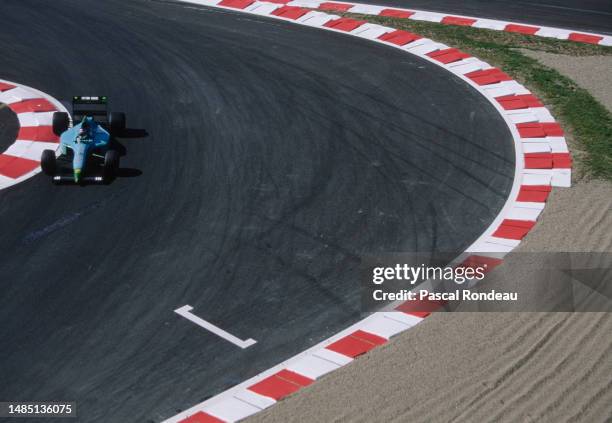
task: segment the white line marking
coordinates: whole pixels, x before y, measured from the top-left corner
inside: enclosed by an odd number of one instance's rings
[[[226,340],[234,344],[243,349],[244,349],[258,342],[250,338],[246,340],[242,340],[236,337],[216,326],[191,313],[193,309],[190,305],[186,305],[173,311],[200,326]]]

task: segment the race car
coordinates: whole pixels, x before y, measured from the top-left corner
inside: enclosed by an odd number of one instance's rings
[[[125,129],[126,121],[125,114],[118,112],[108,112],[107,96],[75,96],[72,101],[72,119],[67,112],[54,112],[53,117],[53,132],[60,137],[59,158],[54,150],[43,150],[41,158],[41,167],[44,173],[52,177],[55,183],[65,182],[83,183],[90,182],[102,182],[107,183],[113,180],[119,168],[120,154],[113,146],[113,138],[120,135]]]

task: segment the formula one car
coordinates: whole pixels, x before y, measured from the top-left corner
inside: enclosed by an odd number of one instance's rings
[[[113,147],[113,137],[119,135],[125,130],[126,120],[124,113],[114,112],[108,112],[107,98],[102,96],[77,96],[72,99],[72,120],[67,112],[54,112],[53,117],[53,132],[60,137],[60,156],[56,158],[56,152],[52,150],[43,150],[41,158],[41,167],[44,173],[52,177],[55,183],[66,182],[82,183],[91,182],[100,182],[109,183],[115,176],[119,168],[120,154]]]

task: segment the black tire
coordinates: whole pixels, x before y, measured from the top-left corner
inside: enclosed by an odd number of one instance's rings
[[[120,156],[118,152],[114,150],[110,150],[105,153],[104,164],[104,179],[107,183],[116,177],[120,162]]]
[[[55,176],[57,168],[55,152],[52,150],[43,150],[41,157],[41,167],[44,173],[49,176]]]
[[[68,113],[64,112],[53,112],[53,121],[52,125],[53,127],[53,131],[58,137],[69,128],[70,122]]]
[[[117,136],[121,134],[125,129],[126,127],[126,117],[124,113],[120,112],[110,112],[108,115],[108,122],[111,134]]]

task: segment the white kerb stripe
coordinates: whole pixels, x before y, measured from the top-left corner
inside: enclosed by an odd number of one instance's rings
[[[423,318],[409,314],[399,311],[394,311],[392,312],[385,312],[386,318],[398,321],[408,325],[412,327],[413,326],[421,322]]]
[[[318,8],[320,4],[324,2],[323,0],[317,1],[319,0],[295,0],[288,3],[287,4],[287,5],[292,6],[308,8]]]
[[[495,244],[502,245],[514,248],[520,244],[520,240],[518,240],[503,238],[495,237],[491,236],[486,239],[486,242]]]
[[[7,154],[39,162],[43,151],[47,149],[56,151],[60,144],[35,141],[22,140],[18,140],[10,146],[3,154]]]
[[[283,6],[278,4],[263,2],[255,2],[247,7],[245,10],[256,14],[263,15],[268,15],[277,9]]]
[[[288,365],[288,369],[302,375],[314,380],[318,379],[321,376],[339,368],[341,365],[314,355],[308,355],[293,362]]]
[[[386,7],[382,6],[370,5],[358,4],[348,10],[351,13],[364,14],[379,15]]]
[[[233,397],[227,397],[214,404],[212,404],[204,408],[203,411],[221,419],[227,422],[234,422],[242,419],[260,411],[260,408]]]
[[[536,221],[542,211],[541,209],[527,208],[523,207],[515,206],[510,211],[507,217],[509,219],[525,220],[532,221]]]
[[[297,21],[306,25],[313,26],[322,26],[326,23],[332,20],[339,18],[339,16],[326,14],[321,12],[312,11],[308,13],[297,19]]]
[[[339,366],[344,366],[354,360],[350,357],[346,356],[324,348],[320,349],[315,351],[313,355],[336,364]]]
[[[25,112],[17,114],[20,124],[22,128],[26,127],[41,126],[51,126],[53,122],[53,116],[54,112]]]
[[[553,169],[552,174],[552,178],[551,185],[559,187],[571,187],[571,169]]]
[[[417,11],[414,15],[410,16],[410,19],[419,20],[419,21],[440,22],[446,15],[444,14],[431,12],[421,11]]]
[[[421,45],[417,46],[410,46],[404,49],[414,54],[425,55],[434,51],[441,50],[448,48],[449,47],[441,43],[434,42],[430,40],[426,40],[430,42],[425,42]]]
[[[410,328],[412,326],[385,317],[384,315],[379,315],[374,319],[372,319],[361,329],[365,331],[384,338],[389,339],[396,334],[401,332]]]
[[[266,396],[260,395],[248,389],[243,389],[238,391],[233,394],[234,397],[240,400],[256,407],[260,409],[265,409],[276,403],[275,400]]]
[[[522,185],[551,185],[552,175],[545,175],[525,172],[522,176]]]
[[[41,95],[31,90],[18,86],[17,87],[0,93],[0,103],[10,104],[23,101],[29,99],[41,98]]]
[[[373,40],[377,38],[386,33],[394,31],[393,29],[388,27],[368,23],[363,25],[350,32],[353,34],[365,38]]]
[[[523,143],[523,152],[526,153],[548,153],[552,152],[551,145],[547,142],[532,142],[528,143]]]
[[[567,40],[572,31],[562,29],[543,27],[534,34],[538,36],[560,39],[563,40]]]
[[[477,19],[475,23],[471,26],[478,28],[490,29],[497,30],[504,30],[507,24],[507,22],[493,20],[485,19]]]

